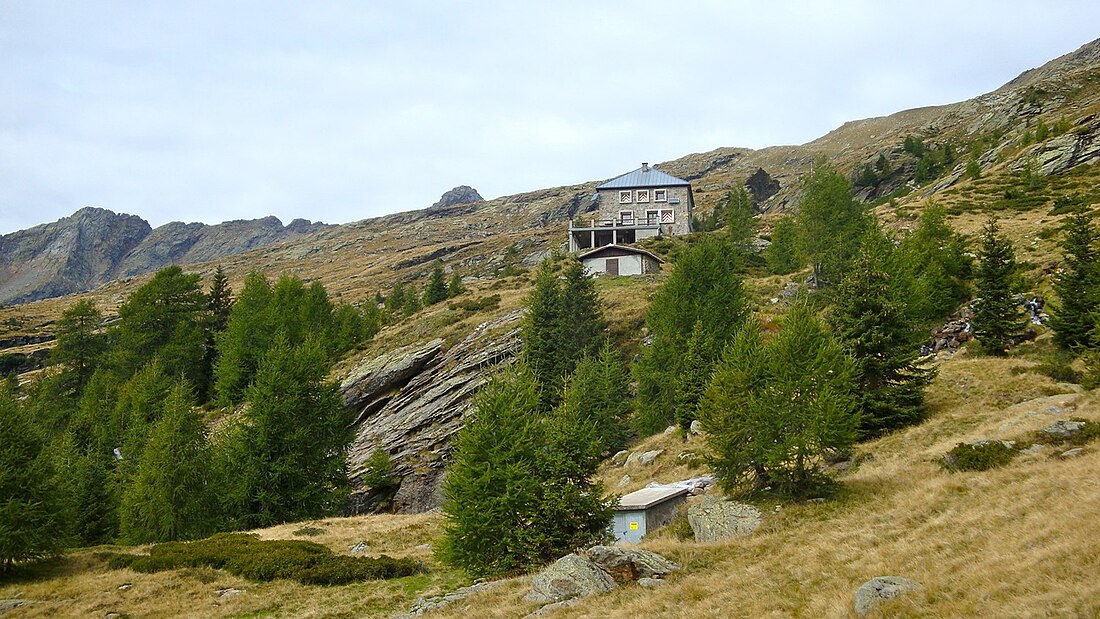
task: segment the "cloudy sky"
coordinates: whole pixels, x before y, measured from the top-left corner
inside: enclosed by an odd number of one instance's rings
[[[453,185],[472,184],[485,198],[609,177],[636,167],[722,146],[760,147],[807,142],[848,120],[973,97],[1100,36],[1100,2],[928,1],[572,1],[201,1],[0,0],[0,234],[58,219],[88,204],[142,216],[156,226],[173,220],[215,222],[274,214],[286,223],[297,217],[336,224],[429,205]]]

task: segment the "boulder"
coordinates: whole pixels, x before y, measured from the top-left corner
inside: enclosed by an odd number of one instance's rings
[[[689,429],[690,435],[701,435],[705,433],[703,427],[702,423],[698,420],[693,420],[690,425]]]
[[[716,497],[707,497],[699,503],[688,508],[688,520],[697,542],[710,542],[751,535],[760,525],[762,517],[761,511],[751,505],[729,501]]]
[[[1059,457],[1063,459],[1070,459],[1078,457],[1082,455],[1086,452],[1086,449],[1079,447],[1062,452]]]
[[[443,595],[417,598],[407,614],[397,616],[393,619],[406,619],[421,616],[425,614],[448,606],[456,602],[461,601],[473,594],[493,588],[507,581],[488,581],[486,582],[477,582],[471,586],[465,587]]]
[[[921,588],[920,583],[906,578],[891,576],[880,576],[863,583],[857,590],[855,594],[855,610],[858,615],[864,616],[883,600],[892,599],[905,592]]]
[[[643,466],[647,466],[651,464],[655,461],[657,457],[664,453],[664,450],[652,450],[641,454],[636,461]]]
[[[443,340],[438,338],[428,342],[396,349],[364,362],[353,369],[340,385],[345,406],[354,410],[359,409],[357,423],[377,410],[378,397],[404,385],[442,351]]]
[[[590,547],[586,552],[588,558],[599,567],[607,572],[620,584],[637,581],[642,578],[661,578],[679,569],[677,565],[657,553],[640,549],[627,549],[615,546],[601,546]]]
[[[1082,421],[1068,420],[1058,420],[1041,430],[1041,434],[1048,438],[1056,440],[1064,440],[1069,439],[1079,434],[1085,429],[1086,423]]]
[[[624,465],[630,453],[626,450],[620,450],[613,455],[611,459],[611,464],[615,466],[620,466]]]
[[[641,578],[637,581],[639,586],[645,588],[655,588],[667,584],[667,581],[662,579],[656,578]]]
[[[556,561],[534,577],[531,590],[525,597],[525,601],[545,604],[607,592],[617,588],[615,580],[592,561],[577,554],[570,554]]]

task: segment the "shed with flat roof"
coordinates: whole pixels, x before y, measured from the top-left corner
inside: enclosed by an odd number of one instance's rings
[[[629,543],[637,543],[648,533],[668,524],[672,521],[677,507],[685,502],[689,487],[663,486],[643,489],[624,495],[620,500],[614,514],[613,527],[616,540]]]

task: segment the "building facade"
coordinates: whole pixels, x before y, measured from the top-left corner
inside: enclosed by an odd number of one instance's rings
[[[592,276],[617,276],[640,275],[659,272],[662,261],[659,257],[650,252],[636,248],[612,244],[589,250],[577,257],[584,267],[587,275]]]
[[[571,222],[569,231],[570,251],[581,251],[613,244],[617,245],[630,244],[652,236],[686,234],[691,232],[691,219],[694,206],[691,184],[643,163],[642,167],[597,186],[596,190],[597,212],[587,219]]]

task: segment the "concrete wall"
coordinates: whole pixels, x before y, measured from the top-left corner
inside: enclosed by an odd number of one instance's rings
[[[672,224],[662,225],[662,234],[673,235],[686,234],[690,232],[691,203],[690,186],[665,187],[647,188],[650,193],[650,201],[643,203],[619,204],[619,189],[604,189],[599,191],[599,220],[619,220],[620,211],[628,210],[633,212],[636,221],[645,220],[647,210],[660,210],[673,209],[674,220]],[[666,189],[668,201],[654,202],[652,198],[655,189]],[[679,199],[679,204],[672,203]]]
[[[618,260],[619,266],[618,271],[618,275],[622,276],[631,275],[640,275],[646,272],[643,257],[635,254],[636,255],[608,257],[610,256],[600,256],[583,260],[583,264],[586,270],[589,275],[603,275],[607,273],[607,260]]]

